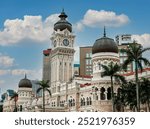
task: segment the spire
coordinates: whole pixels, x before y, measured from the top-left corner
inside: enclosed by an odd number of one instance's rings
[[[25,72],[25,79],[27,79],[27,76]]]
[[[62,8],[62,13],[64,13],[64,8]]]
[[[63,7],[61,14],[58,16],[62,19],[60,20],[65,20],[68,16],[65,14],[64,9]]]
[[[104,25],[104,37],[106,37],[106,30]]]

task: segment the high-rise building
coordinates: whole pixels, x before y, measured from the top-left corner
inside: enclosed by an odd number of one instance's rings
[[[119,45],[123,44],[130,43],[132,42],[131,35],[132,34],[119,34],[121,35],[117,35],[115,38],[117,44]]]
[[[37,93],[37,89],[40,88],[40,85],[36,84],[40,81],[36,80],[31,80],[32,86],[33,97],[34,96],[38,97],[42,96],[42,90]]]
[[[92,46],[88,46],[84,47],[80,47],[80,75],[83,76],[88,75],[92,75],[92,71],[93,73],[92,68]]]
[[[121,49],[127,49],[127,46],[130,44],[127,43],[125,44],[118,45],[119,52],[120,64],[121,65],[123,65],[124,61],[128,58],[126,54],[126,53],[121,52]],[[133,70],[133,64],[129,64],[127,68],[127,71],[125,72],[126,71],[121,71],[122,73],[128,73],[133,72],[134,68]]]
[[[48,50],[43,50],[43,80],[49,80],[50,83],[51,80],[51,73],[50,75],[51,67],[51,49],[46,49]]]

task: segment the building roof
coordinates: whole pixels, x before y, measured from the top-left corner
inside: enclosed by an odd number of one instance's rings
[[[32,84],[30,80],[28,79],[27,78],[25,74],[25,78],[20,80],[19,85],[18,84],[19,88],[32,88]]]
[[[61,13],[59,16],[60,20],[54,24],[54,30],[57,31],[59,29],[61,31],[65,29],[68,29],[71,33],[72,31],[72,24],[67,21],[66,18],[68,17],[65,13],[63,9]]]
[[[74,67],[80,67],[80,64],[74,64]]]
[[[104,36],[103,37],[96,40],[92,48],[92,54],[103,52],[109,52],[118,53],[118,47],[116,43],[115,43],[113,39],[106,37],[105,27],[104,29]]]
[[[46,56],[47,56],[51,53],[51,49],[46,49],[48,50],[43,50],[43,54]]]
[[[10,89],[7,90],[8,96],[12,97],[15,93],[15,91]]]

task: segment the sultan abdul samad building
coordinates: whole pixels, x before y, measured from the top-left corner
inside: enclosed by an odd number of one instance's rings
[[[60,20],[54,24],[54,29],[53,33],[51,37],[52,48],[43,51],[43,80],[49,80],[50,89],[52,93],[52,97],[46,92],[45,96],[46,111],[81,111],[79,112],[86,111],[101,111],[99,112],[108,111],[106,112],[112,111],[112,107],[110,81],[110,77],[101,77],[102,70],[101,64],[106,65],[112,62],[120,64],[120,60],[118,50],[118,46],[113,39],[107,37],[105,31],[102,37],[96,40],[92,48],[92,64],[93,62],[92,69],[93,73],[92,76],[75,76],[73,71],[74,57],[75,49],[74,48],[75,36],[72,31],[72,25],[66,20],[67,16],[63,10],[59,16]],[[42,111],[42,97],[36,97],[33,95],[31,95],[31,84],[26,77],[19,82],[19,87],[18,91],[19,95],[17,103],[18,107],[22,106],[22,111]],[[114,92],[116,93],[120,85],[116,82],[114,84]],[[150,69],[146,73],[142,73],[139,77],[144,76],[150,77]],[[127,80],[134,79],[134,75],[125,75]],[[26,92],[27,94],[26,96],[22,96],[22,92]]]

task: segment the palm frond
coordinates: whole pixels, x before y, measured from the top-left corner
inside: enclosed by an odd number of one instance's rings
[[[143,71],[143,67],[141,61],[139,59],[137,62],[138,69],[139,67],[141,72]]]
[[[150,50],[150,48],[145,48],[141,50],[141,54],[145,52]]]
[[[114,77],[116,81],[120,82],[121,80],[122,83],[126,83],[126,80],[124,76],[117,74],[115,74]]]
[[[42,90],[44,89],[41,87],[39,87],[36,92],[38,93]]]
[[[131,58],[127,58],[129,59],[126,59],[122,65],[122,69],[125,71],[127,71],[127,66],[133,62],[133,59]]]
[[[150,66],[150,61],[147,59],[143,57],[141,57],[137,59],[144,62],[144,65],[149,66]]]
[[[49,94],[51,97],[51,90],[47,89],[45,90],[50,93]]]
[[[10,100],[14,99],[14,98],[18,97],[18,93],[15,92],[11,98]]]

